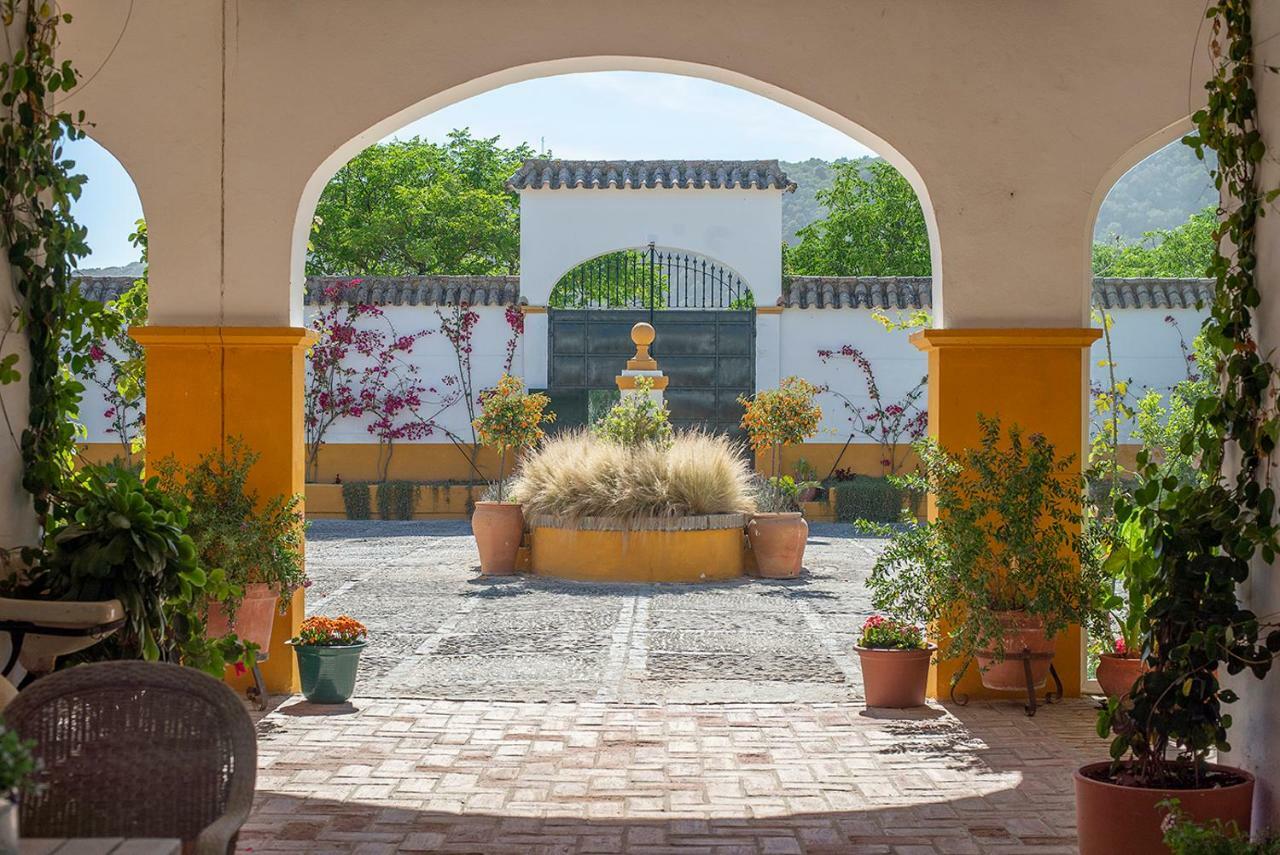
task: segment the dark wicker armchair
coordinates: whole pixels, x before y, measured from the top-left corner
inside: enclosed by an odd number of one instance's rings
[[[142,662],[110,662],[78,666],[41,678],[22,691],[4,711],[4,722],[24,738],[35,740],[43,768],[37,781],[44,786],[22,798],[20,818],[22,835],[30,837],[178,837],[199,855],[233,853],[237,836],[251,809],[256,777],[256,743],[253,725],[238,696],[221,682],[199,671],[174,665]]]

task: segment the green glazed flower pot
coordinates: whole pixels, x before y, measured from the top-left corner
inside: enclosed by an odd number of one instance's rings
[[[339,704],[347,702],[353,695],[361,653],[368,642],[360,642],[355,644],[339,646],[293,645],[299,668],[302,691],[308,701],[318,704]]]

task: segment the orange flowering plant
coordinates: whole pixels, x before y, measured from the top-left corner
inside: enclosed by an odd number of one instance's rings
[[[481,413],[472,423],[480,444],[500,448],[500,462],[497,486],[498,501],[502,502],[506,455],[508,450],[529,447],[538,443],[545,436],[541,425],[555,421],[555,414],[545,410],[550,402],[546,395],[538,393],[527,393],[522,380],[505,374],[494,388],[482,392],[479,398]]]
[[[821,389],[795,375],[784,379],[778,388],[757,392],[753,397],[740,396],[738,401],[745,409],[740,425],[748,433],[753,450],[758,452],[767,448],[771,450],[772,473],[775,477],[778,473],[780,446],[799,443],[816,434],[822,415],[821,408],[813,401]]]
[[[301,626],[298,635],[289,640],[294,646],[348,646],[366,641],[368,633],[366,627],[358,621],[344,614],[336,618],[313,616],[305,620]]]

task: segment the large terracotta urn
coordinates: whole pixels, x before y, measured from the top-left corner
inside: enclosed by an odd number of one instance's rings
[[[234,620],[230,619],[225,606],[218,602],[210,602],[206,630],[209,638],[218,638],[233,632],[243,641],[257,644],[263,654],[269,650],[278,599],[277,595],[270,585],[263,583],[250,583],[245,585],[244,599],[236,610]]]
[[[757,575],[764,578],[795,578],[801,571],[808,531],[808,525],[799,512],[785,513],[761,513],[752,516],[747,527],[748,538],[755,560]]]
[[[996,611],[996,616],[1002,627],[1001,644],[1005,658],[998,663],[993,650],[979,651],[975,657],[979,666],[982,684],[989,689],[1010,691],[1027,689],[1024,661],[1020,658],[1011,658],[1026,652],[1033,654],[1050,654],[1031,659],[1032,684],[1036,689],[1044,686],[1052,663],[1051,654],[1055,651],[1053,639],[1046,635],[1042,619],[1022,611]]]
[[[1164,846],[1162,823],[1168,811],[1159,807],[1164,800],[1177,799],[1180,808],[1189,819],[1202,823],[1218,820],[1234,824],[1247,836],[1250,830],[1254,779],[1247,771],[1209,763],[1209,773],[1215,785],[1198,789],[1162,789],[1120,785],[1110,781],[1111,762],[1099,762],[1080,767],[1075,774],[1076,816],[1080,855],[1156,855],[1170,851]]]
[[[513,503],[480,501],[476,502],[472,522],[472,527],[480,557],[482,575],[497,576],[511,575],[515,572],[517,556],[523,535],[524,521],[521,505]]]

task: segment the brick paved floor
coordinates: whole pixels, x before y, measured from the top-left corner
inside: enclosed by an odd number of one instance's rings
[[[809,547],[813,576],[791,587],[752,583],[681,595],[661,587],[567,592],[558,585],[520,580],[492,585],[467,578],[474,561],[458,526],[406,524],[378,539],[367,524],[316,527],[309,549],[317,611],[350,611],[393,640],[379,651],[351,706],[324,709],[290,697],[260,720],[260,769],[255,810],[241,837],[241,851],[519,853],[1051,853],[1075,851],[1071,770],[1106,751],[1092,732],[1092,707],[1086,700],[1054,704],[1028,720],[1017,703],[976,703],[966,708],[933,706],[905,712],[867,711],[859,702],[858,673],[843,659],[855,619],[866,611],[861,582],[876,544],[818,529]],[[791,676],[767,665],[769,653],[816,660]],[[558,656],[584,662],[559,669],[549,664]],[[749,675],[763,667],[759,696]]]

